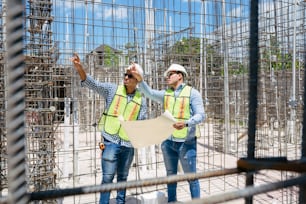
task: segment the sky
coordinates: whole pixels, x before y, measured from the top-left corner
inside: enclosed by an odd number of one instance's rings
[[[151,30],[151,34],[157,39],[161,39],[170,33],[176,33],[171,40],[176,41],[184,37],[190,37],[190,32],[195,37],[200,37],[204,33],[211,33],[217,30],[225,21],[227,25],[231,25],[235,23],[246,23],[249,18],[249,1],[239,0],[225,0],[226,7],[223,11],[221,1],[205,0],[204,3],[200,0],[166,0],[100,0],[54,0],[52,15],[54,19],[52,26],[54,41],[58,43],[62,51],[66,53],[80,52],[85,53],[94,49],[102,44],[107,44],[116,48],[123,47],[128,43],[136,43],[140,45],[144,45],[147,34],[144,29]],[[263,13],[273,9],[273,0],[262,1],[260,8]],[[153,7],[149,12],[144,11],[145,2]],[[223,19],[219,17],[223,14],[227,16]]]
[[[55,41],[58,41],[61,47],[78,51],[91,50],[102,44],[108,44],[114,47],[122,46],[129,42],[135,43],[136,39],[140,45],[144,43],[145,35],[144,26],[149,24],[145,20],[146,13],[143,8],[145,7],[145,1],[131,0],[91,0],[87,1],[81,0],[77,1],[61,0],[54,0],[53,10],[54,22],[53,30],[55,31]],[[167,1],[161,0],[147,0],[148,4],[151,4],[155,11],[151,13],[154,21],[154,36],[163,35],[170,32],[179,32],[192,27],[192,32],[195,37],[200,37],[201,33],[201,21],[208,21],[210,25],[205,27],[206,32],[211,32],[216,29],[216,25],[222,23],[220,18],[217,18],[215,14],[216,10],[220,11],[221,3],[217,4],[212,1],[205,1],[205,12],[203,9],[201,0],[195,0],[191,1],[185,0],[172,0]],[[235,20],[240,20],[239,16],[247,14],[246,8],[248,5],[244,1],[238,0],[230,0],[226,7],[226,12],[230,15],[235,15]],[[174,36],[174,41],[187,36],[189,32],[188,30],[181,34]],[[204,20],[201,14],[201,10],[206,13]],[[87,24],[84,17],[87,16]],[[165,10],[170,11],[165,14]],[[192,15],[187,14],[191,11]]]

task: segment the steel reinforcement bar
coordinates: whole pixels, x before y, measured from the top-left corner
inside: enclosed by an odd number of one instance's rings
[[[7,116],[6,125],[8,130],[7,135],[8,170],[8,196],[7,200],[9,204],[23,204],[28,203],[29,197],[27,193],[26,174],[25,145],[25,135],[24,112],[25,103],[24,80],[24,66],[23,43],[23,35],[24,31],[23,26],[24,20],[23,16],[24,10],[24,4],[22,0],[8,0],[7,3],[7,59],[8,66],[7,95],[8,96],[7,103]]]

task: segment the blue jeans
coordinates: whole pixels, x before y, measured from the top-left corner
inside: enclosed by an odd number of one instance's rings
[[[184,142],[176,142],[169,140],[165,140],[161,145],[164,161],[167,173],[167,176],[172,175],[176,175],[178,168],[178,161],[180,161],[184,172],[187,173],[195,173],[196,171],[197,144],[196,138],[192,139],[192,140]],[[188,181],[192,199],[193,198],[200,198],[200,185],[198,179],[195,180],[190,180]],[[168,202],[176,202],[177,200],[176,191],[177,187],[177,183],[167,184],[168,198]]]
[[[129,169],[133,160],[134,152],[134,148],[126,147],[104,140],[105,148],[102,153],[102,157],[101,161],[103,178],[102,179],[102,184],[112,183],[114,178],[115,174],[117,174],[117,182],[122,182],[127,181],[128,173],[129,173]],[[117,191],[116,203],[121,204],[125,203],[126,190],[122,189]],[[110,192],[100,192],[100,204],[108,204],[110,199]]]

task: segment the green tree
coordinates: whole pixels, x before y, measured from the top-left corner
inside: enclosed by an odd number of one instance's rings
[[[113,66],[117,67],[119,64],[119,55],[122,54],[122,51],[119,51],[107,45],[104,45],[104,57],[103,61],[105,66],[113,67]]]
[[[167,56],[169,59],[177,61],[188,64],[191,61],[195,62],[196,65],[199,69],[200,63],[200,58],[201,40],[200,38],[192,37],[189,39],[185,37],[178,41],[171,47],[168,55]],[[203,45],[206,51],[206,63],[208,74],[215,75],[223,75],[223,57],[221,53],[221,45],[219,41],[212,43],[208,43],[208,39],[204,39]],[[229,62],[229,74],[243,74],[247,72],[246,66],[239,62]]]
[[[268,42],[269,44],[263,48],[262,55],[261,54],[262,60],[261,58],[262,65],[264,68],[269,70],[271,68],[274,70],[283,70],[292,69],[292,62],[293,58],[292,54],[281,49],[276,37],[276,36],[271,35],[273,36],[270,36],[270,40]],[[296,67],[298,67],[298,61],[296,61]]]

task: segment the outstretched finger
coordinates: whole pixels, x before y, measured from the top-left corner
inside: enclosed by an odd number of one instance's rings
[[[74,63],[75,61],[75,57],[71,57],[70,60],[70,61]]]

